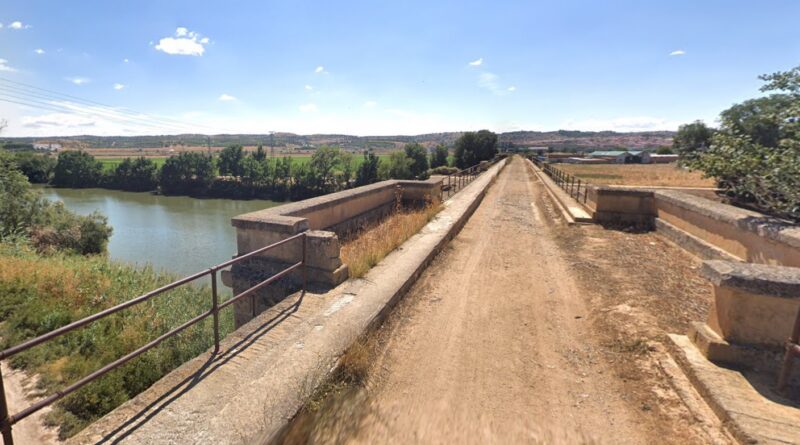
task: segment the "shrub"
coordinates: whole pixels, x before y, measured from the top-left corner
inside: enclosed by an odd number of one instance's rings
[[[59,154],[58,159],[53,172],[52,184],[58,187],[67,187],[76,188],[97,187],[100,183],[103,177],[103,172],[102,163],[98,161],[92,156],[85,152],[81,151],[67,151]]]
[[[454,167],[442,166],[438,166],[440,167],[433,168],[430,172],[432,173],[430,174],[441,175],[448,175],[453,174],[459,171],[458,168]]]

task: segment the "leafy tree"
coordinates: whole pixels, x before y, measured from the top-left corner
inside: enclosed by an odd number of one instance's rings
[[[261,183],[265,180],[264,169],[264,163],[257,160],[255,154],[252,156],[247,156],[242,160],[241,165],[242,174],[241,175],[242,181],[247,184]]]
[[[256,151],[253,155],[254,159],[260,162],[264,161],[266,158],[266,154],[261,144],[259,144]]]
[[[95,187],[99,185],[103,176],[102,163],[98,161],[92,156],[85,152],[81,151],[67,151],[59,154],[53,175],[52,184],[58,187],[69,187],[76,188]]]
[[[28,179],[31,183],[46,183],[50,181],[56,164],[56,159],[48,155],[41,155],[28,152],[15,153],[14,159],[17,167]]]
[[[447,148],[444,144],[440,144],[435,147],[434,152],[431,157],[430,166],[432,168],[440,167],[448,165],[448,159],[449,153]]]
[[[40,219],[42,210],[46,207],[46,202],[42,199],[40,194],[32,190],[25,176],[17,169],[13,157],[0,149],[0,239],[15,235],[24,235],[31,226],[41,221]]]
[[[411,169],[412,159],[406,156],[405,152],[395,152],[390,155],[386,173],[390,179],[413,179],[413,175]]]
[[[134,159],[127,158],[122,161],[115,169],[111,180],[113,185],[123,190],[136,191],[149,191],[157,188],[157,176],[158,168],[152,160],[142,157]]]
[[[364,159],[361,165],[359,166],[356,177],[356,186],[361,186],[370,184],[379,181],[379,170],[380,158],[371,150],[365,150],[363,155]]]
[[[215,178],[215,172],[212,158],[199,153],[182,152],[176,156],[173,156],[167,159],[162,167],[160,177],[160,181],[162,192],[169,194],[200,194],[204,193]]]
[[[418,143],[409,143],[404,148],[405,155],[409,160],[409,170],[412,178],[421,179],[427,179],[429,166],[427,150]]]
[[[688,166],[702,171],[708,176],[716,178],[719,186],[736,202],[747,204],[778,215],[800,220],[800,66],[789,71],[760,76],[766,82],[761,91],[781,91],[776,94],[743,102],[722,112],[720,130],[712,137],[709,149],[690,162]]]
[[[680,156],[681,162],[686,163],[690,163],[698,157],[711,146],[711,139],[714,134],[714,130],[706,126],[704,122],[698,120],[689,124],[681,125],[673,140],[673,148]]]
[[[497,153],[497,135],[487,130],[481,130],[477,132],[466,132],[456,141],[454,153],[455,164],[458,168],[463,169],[475,165],[482,161],[492,159]]]
[[[236,177],[242,176],[242,162],[245,157],[242,145],[230,145],[222,150],[219,155],[218,162],[218,168],[221,175],[228,175]]]
[[[661,146],[656,149],[656,154],[663,155],[665,155],[674,154],[674,153],[673,149],[667,146]]]
[[[315,188],[322,193],[328,193],[332,191],[336,185],[335,177],[337,169],[341,168],[342,154],[340,148],[325,146],[317,148],[308,164],[309,168],[308,172],[313,178],[306,181],[309,188],[313,189]]]

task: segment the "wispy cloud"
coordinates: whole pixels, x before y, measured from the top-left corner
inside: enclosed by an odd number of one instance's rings
[[[483,64],[483,60],[484,59],[480,58],[479,59],[469,62],[469,65],[472,66],[480,66]]]
[[[304,113],[311,113],[319,111],[316,105],[317,104],[310,103],[299,106],[299,111],[303,112]]]
[[[329,74],[329,72],[325,70],[324,66],[317,66],[314,72],[317,74]]]
[[[489,72],[481,72],[478,78],[478,85],[496,95],[501,96],[506,95],[516,90],[515,86],[506,87],[501,85],[499,78],[496,74]]]
[[[27,24],[24,24],[20,21],[14,21],[8,25],[8,28],[16,30],[27,29],[31,28],[31,25]]]
[[[516,91],[516,86],[509,86],[507,89],[507,91],[512,92]]]
[[[5,59],[0,59],[0,71],[10,72],[14,72],[17,70],[8,65],[8,61]]]
[[[90,79],[83,77],[72,77],[70,78],[66,78],[66,80],[76,85],[80,86],[86,84],[90,82]]]
[[[123,84],[119,83],[115,83],[113,86],[113,89],[118,91],[123,90],[126,86]]]
[[[236,97],[225,93],[222,93],[218,98],[219,102],[220,101],[228,102],[235,101],[238,99]]]
[[[362,105],[366,108],[374,108],[377,106],[377,102],[375,101],[370,100],[368,101],[367,101]]]
[[[123,61],[125,63],[129,63],[129,59],[128,58],[124,58]]]
[[[679,49],[679,50],[672,51],[669,55],[670,56],[681,56],[686,54],[687,53],[683,50]]]
[[[38,48],[33,51],[37,54],[40,55],[41,55],[45,54],[45,50],[41,49],[42,48]]]
[[[171,55],[203,56],[205,50],[205,46],[210,40],[206,37],[202,37],[198,32],[190,31],[184,27],[178,27],[175,32],[174,37],[167,37],[160,39],[155,49]]]
[[[304,86],[304,89],[307,91],[312,91],[313,89],[313,87],[312,86],[307,84],[307,85]]]

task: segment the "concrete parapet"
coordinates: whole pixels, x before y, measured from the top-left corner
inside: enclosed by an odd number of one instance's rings
[[[625,223],[642,224],[652,226],[656,214],[653,194],[651,191],[643,190],[602,186],[591,186],[588,188],[587,203],[594,212],[593,219],[598,222]]]
[[[800,268],[712,260],[703,262],[702,274],[713,283],[714,301],[705,324],[696,323],[692,326],[689,336],[702,352],[712,361],[765,369],[775,369],[784,343],[790,334],[800,306]]]
[[[238,254],[243,255],[302,232],[307,232],[305,253],[307,278],[309,282],[332,288],[348,278],[347,267],[341,262],[339,236],[347,235],[374,221],[379,220],[391,213],[402,203],[441,202],[441,179],[430,179],[425,181],[406,181],[390,180],[237,216],[232,219],[232,225],[236,228]],[[232,268],[231,273],[226,279],[237,294],[287,267],[300,261],[303,257],[303,239],[297,240],[272,249],[245,263]],[[251,298],[245,298],[235,303],[236,326],[240,326],[272,304],[278,298],[298,289],[302,281],[302,271],[295,271],[278,283],[262,290]]]

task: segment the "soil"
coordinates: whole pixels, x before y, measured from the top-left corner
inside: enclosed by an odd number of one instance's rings
[[[333,443],[730,443],[730,438],[687,383],[679,388],[669,374],[670,363],[661,343],[664,332],[684,332],[689,321],[704,319],[710,300],[708,286],[696,273],[698,261],[654,235],[605,230],[596,226],[565,226],[539,182],[521,159],[514,158],[504,170],[466,226],[418,280],[381,329],[371,335],[372,363],[365,384],[324,403],[311,428],[310,441]]]
[[[45,426],[44,419],[49,409],[44,408],[14,425],[12,431],[15,445],[54,445],[63,443],[58,438],[57,428]],[[2,363],[1,369],[3,376],[3,382],[7,401],[10,411],[15,413],[34,403],[37,399],[31,396],[35,391],[36,381],[21,370],[12,370],[6,363]]]

